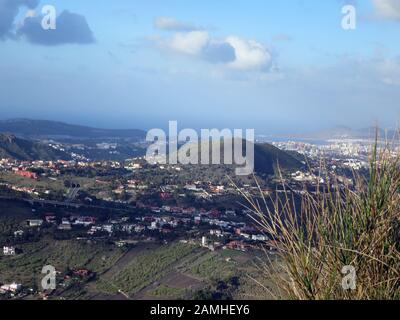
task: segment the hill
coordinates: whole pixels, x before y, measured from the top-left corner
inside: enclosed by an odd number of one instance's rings
[[[69,160],[70,156],[66,153],[55,149],[45,144],[34,142],[27,140],[21,139],[9,134],[0,134],[0,158],[10,158],[20,160],[56,160],[60,159],[65,160]]]
[[[304,167],[303,160],[300,155],[295,156],[284,151],[268,143],[258,144],[254,144],[254,171],[258,174],[270,176],[278,174],[278,165],[282,172],[294,172],[300,170]],[[225,148],[224,143],[222,140],[218,149],[214,149],[219,145],[215,145],[210,142],[208,146],[210,151],[209,158],[211,162],[212,154],[220,154],[220,165],[205,165],[197,166],[203,174],[207,173],[211,176],[218,175],[217,170],[217,166],[228,169],[236,168],[236,165],[229,165],[225,164],[224,154]],[[200,143],[198,159],[201,159],[201,151],[203,147],[208,148],[204,141],[200,141]],[[243,157],[247,155],[246,142],[242,141],[242,153]],[[225,175],[226,173],[223,169],[221,175]],[[229,162],[234,163],[233,157]],[[234,150],[233,146],[231,150]]]
[[[146,134],[143,130],[129,129],[124,130],[116,129],[101,129],[88,127],[86,126],[74,125],[61,122],[42,120],[16,119],[4,120],[0,121],[0,133],[11,133],[19,136],[33,138],[94,138],[127,138],[137,140],[143,140]]]
[[[276,175],[278,172],[278,164],[281,171],[285,171],[292,172],[299,170],[304,166],[301,161],[290,154],[275,147],[269,144],[266,143],[262,144],[255,144],[254,152],[255,162],[255,172],[262,174],[271,175]]]

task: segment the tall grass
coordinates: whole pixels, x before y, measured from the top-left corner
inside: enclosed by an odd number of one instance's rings
[[[284,299],[316,300],[335,299],[372,299],[376,300],[387,299],[400,299],[400,158],[392,152],[390,147],[386,146],[379,148],[377,143],[371,153],[369,173],[365,176],[354,174],[354,186],[339,184],[336,177],[327,175],[325,187],[320,185],[314,193],[303,190],[299,206],[293,194],[285,191],[283,197],[266,198],[262,195],[262,200],[256,200],[244,194],[253,213],[252,216],[262,229],[274,240],[279,263],[269,263],[262,266],[266,276],[272,279],[278,289],[277,298]],[[346,266],[355,269],[355,287],[349,288],[345,286],[348,274],[342,272]]]

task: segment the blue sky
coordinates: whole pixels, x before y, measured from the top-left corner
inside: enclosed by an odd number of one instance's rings
[[[199,128],[254,128],[263,133],[305,131],[341,125],[364,127],[378,123],[382,126],[397,126],[400,119],[400,40],[400,0],[317,1],[313,0],[289,0],[277,1],[255,0],[151,0],[147,1],[115,0],[80,1],[76,0],[0,0],[0,104],[3,118],[21,117],[59,120],[102,127],[147,129],[167,126],[169,120],[178,120],[180,126]],[[38,30],[43,5],[53,5],[58,13],[57,30]],[[357,25],[355,30],[345,30],[341,27],[342,7],[347,4],[353,4],[357,11]]]

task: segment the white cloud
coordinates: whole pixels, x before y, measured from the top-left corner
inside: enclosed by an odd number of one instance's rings
[[[33,9],[37,7],[39,3],[39,0],[0,0],[0,40],[4,40],[11,37],[11,38],[15,37],[14,30],[15,24],[14,26],[14,21],[18,14],[21,7],[26,7],[29,9]]]
[[[201,30],[201,28],[195,26],[189,23],[179,21],[172,17],[157,17],[154,21],[154,26],[158,29],[170,31],[182,31],[186,32],[195,31]]]
[[[398,0],[373,0],[373,2],[377,11],[378,15],[384,18],[399,20],[400,20],[400,1]]]
[[[173,31],[177,31],[168,37],[156,37],[154,41],[161,49],[176,53],[190,56],[200,60],[215,64],[219,64],[236,71],[266,71],[270,68],[272,60],[272,56],[269,50],[257,41],[244,39],[235,36],[231,36],[225,39],[213,37],[208,31],[197,29],[194,31],[192,25],[180,22],[173,18],[167,17],[158,17],[153,24],[159,29]]]
[[[233,36],[229,37],[224,40],[213,39],[207,31],[193,31],[191,32],[184,32],[176,33],[171,37],[163,41],[165,47],[174,52],[199,58],[208,62],[224,64],[228,67],[236,70],[249,71],[265,71],[270,67],[272,59],[271,53],[261,44],[255,41],[243,39]]]
[[[257,42],[252,40],[246,40],[233,36],[226,38],[227,43],[229,43],[235,50],[236,60],[230,63],[230,66],[237,69],[247,70],[251,69],[262,70],[267,68],[271,65],[272,58],[271,54],[264,46]]]
[[[200,55],[204,47],[206,46],[210,39],[208,33],[204,31],[191,31],[193,32],[181,33],[177,33],[173,35],[169,42],[168,46],[174,51],[181,53],[195,56]]]

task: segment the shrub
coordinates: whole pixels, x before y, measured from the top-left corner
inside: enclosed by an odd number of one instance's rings
[[[305,190],[301,196],[301,205],[296,204],[294,196],[285,191],[285,196],[267,199],[263,197],[263,201],[258,201],[244,194],[253,213],[252,217],[274,241],[280,263],[269,263],[261,266],[267,276],[271,278],[279,289],[276,298],[308,300],[331,299],[350,299],[354,300],[367,299],[400,299],[400,254],[399,250],[400,218],[400,168],[399,155],[394,153],[388,145],[379,148],[377,142],[371,153],[370,166],[367,176],[362,176],[354,173],[354,187],[340,185],[335,177],[328,177],[326,186],[319,186],[314,194]],[[345,266],[354,267],[356,277],[355,287],[344,290],[343,283],[346,279]]]

